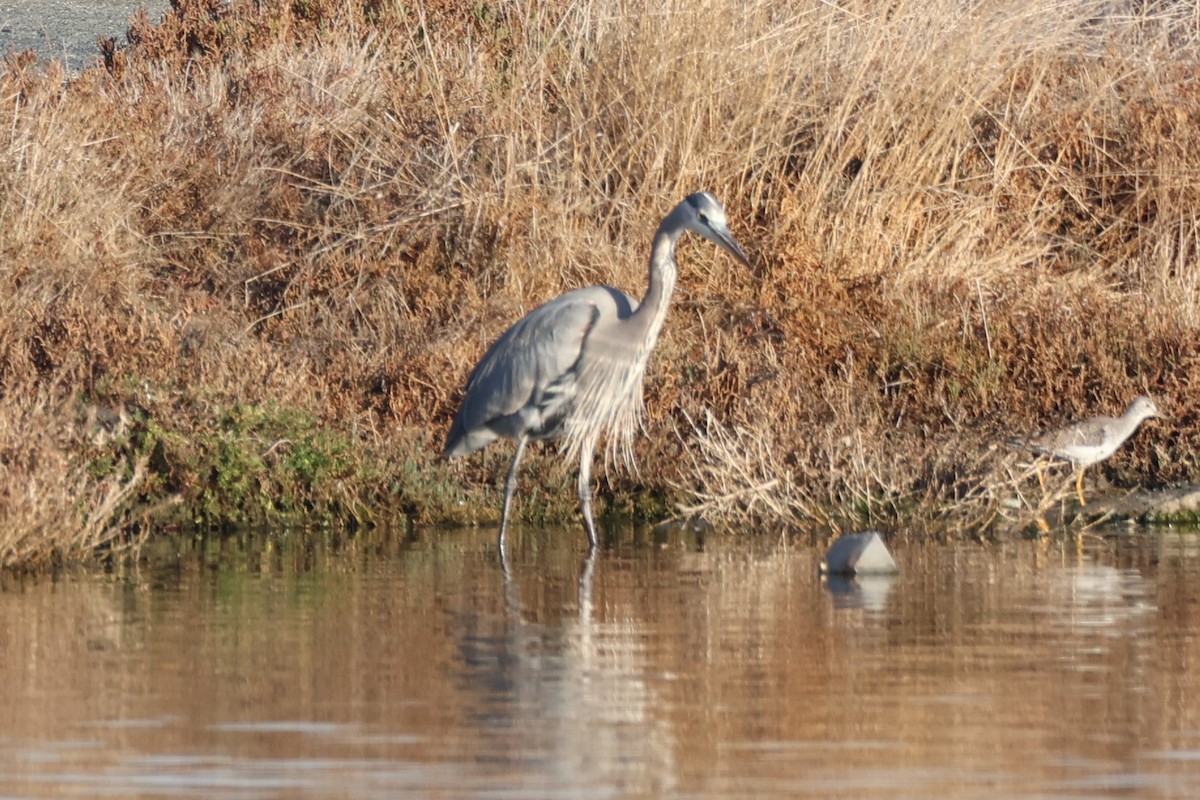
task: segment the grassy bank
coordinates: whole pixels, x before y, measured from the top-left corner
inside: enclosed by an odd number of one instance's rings
[[[608,474],[599,486],[602,505],[657,515],[680,504],[719,519],[758,518],[798,525],[954,516],[963,527],[989,524],[1014,470],[996,440],[1081,414],[1118,412],[1135,393],[1154,393],[1172,421],[1147,428],[1107,469],[1118,479],[1152,485],[1197,479],[1194,381],[1199,378],[1200,14],[1181,3],[905,1],[796,4],[779,0],[628,4],[613,0],[537,4],[364,2],[350,13],[318,0],[259,15],[253,3],[181,0],[161,26],[135,20],[129,49],[106,48],[105,64],[75,77],[10,55],[0,77],[0,517],[0,562],[31,564],[88,553],[167,506],[183,520],[215,525],[296,513],[364,523],[494,520],[507,449],[448,465],[435,459],[470,365],[513,318],[566,288],[599,281],[642,293],[649,239],[662,214],[687,193],[705,187],[722,199],[756,268],[746,271],[706,247],[681,246],[680,292],[647,377],[647,434],[638,441],[639,475]],[[554,520],[575,513],[570,473],[548,452],[527,459],[519,515]]]

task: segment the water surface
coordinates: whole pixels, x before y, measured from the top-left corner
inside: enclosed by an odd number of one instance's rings
[[[705,539],[617,530],[621,544],[586,560],[579,530],[519,531],[506,575],[493,552],[491,531],[439,533],[408,540],[379,535],[306,538],[288,533],[179,541],[135,567],[24,582],[8,579],[0,593],[0,797],[436,798],[773,797],[1200,797],[1200,536],[1167,530],[1000,545],[891,543],[903,574],[889,582],[829,585],[815,573],[826,542],[761,537]]]

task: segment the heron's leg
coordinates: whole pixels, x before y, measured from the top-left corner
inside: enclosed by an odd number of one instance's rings
[[[506,477],[498,539],[498,548],[503,556],[506,534],[512,499],[516,490],[519,463],[522,457],[528,440],[527,436],[522,435],[517,441],[514,454]]]
[[[1082,482],[1083,484],[1084,468],[1080,468],[1078,471],[1078,475],[1076,484],[1077,492],[1080,503],[1081,506],[1085,505],[1086,501],[1084,496]]]
[[[598,539],[592,509],[591,472],[595,443],[593,442],[581,448],[581,455],[578,484],[580,508],[589,543],[589,550],[595,549],[598,545]]]

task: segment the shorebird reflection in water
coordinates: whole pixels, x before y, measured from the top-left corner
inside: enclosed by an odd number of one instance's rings
[[[599,544],[592,512],[591,468],[599,436],[607,435],[609,451],[632,465],[632,439],[643,415],[642,385],[646,364],[663,325],[676,280],[675,246],[683,232],[692,231],[717,245],[748,266],[748,258],[729,231],[725,211],[713,195],[703,191],[687,197],[663,219],[654,238],[649,268],[649,286],[640,303],[621,290],[602,285],[575,289],[540,305],[509,328],[487,351],[469,376],[464,398],[450,428],[443,453],[445,457],[468,455],[500,437],[512,438],[517,445],[506,477],[498,541],[503,550],[520,461],[529,440],[565,440],[565,457],[579,457],[578,497],[590,549]]]

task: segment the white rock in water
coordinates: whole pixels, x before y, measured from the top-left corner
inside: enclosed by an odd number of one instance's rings
[[[896,564],[878,532],[868,531],[843,535],[837,539],[829,549],[820,567],[822,573],[838,575],[893,574],[899,572]]]

